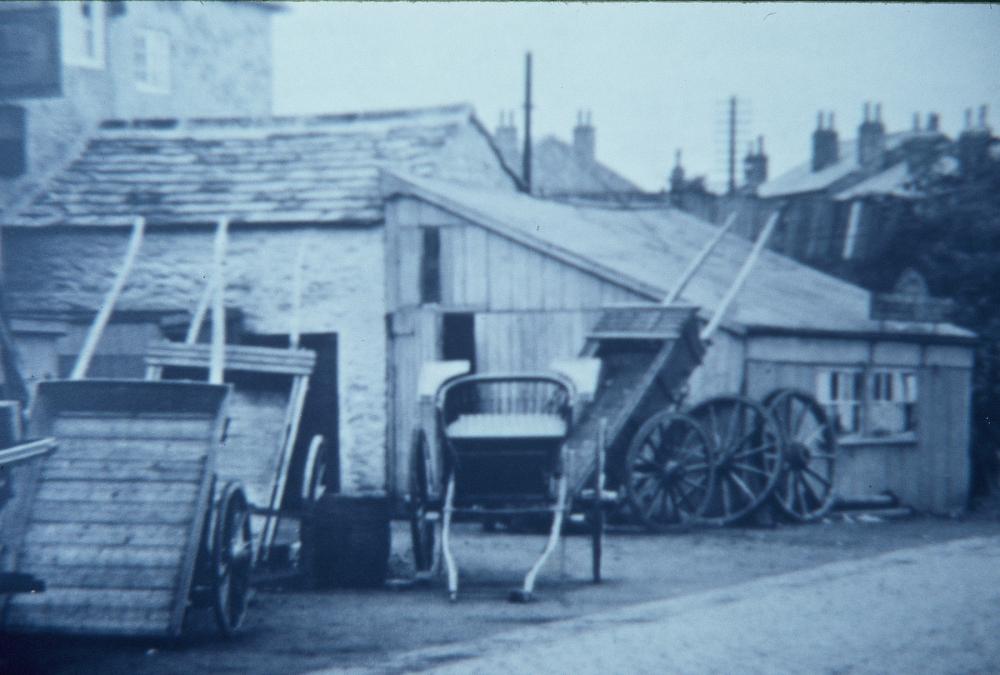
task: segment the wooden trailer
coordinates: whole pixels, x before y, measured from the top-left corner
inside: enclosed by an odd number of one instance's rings
[[[220,626],[227,633],[238,627],[245,607],[245,578],[253,557],[247,543],[245,500],[238,489],[215,480],[215,462],[223,435],[228,387],[195,383],[95,380],[40,382],[30,417],[29,432],[58,438],[59,453],[35,466],[26,480],[27,503],[18,518],[4,523],[0,539],[12,552],[13,570],[45,581],[45,593],[9,597],[4,608],[3,629],[12,631],[123,635],[179,636],[189,607],[213,607]]]

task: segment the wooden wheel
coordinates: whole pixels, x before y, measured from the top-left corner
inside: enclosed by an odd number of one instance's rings
[[[326,491],[326,482],[327,463],[325,441],[323,435],[315,435],[311,441],[303,470],[302,493],[302,502],[304,507],[308,508],[315,504]]]
[[[223,490],[218,503],[218,511],[213,534],[211,564],[212,602],[218,628],[225,637],[232,636],[241,626],[246,614],[253,558],[249,506],[242,488],[237,482],[229,482]]]
[[[605,419],[600,419],[598,435],[595,445],[594,497],[590,518],[592,553],[592,583],[600,583],[602,579],[602,564],[603,542],[605,527],[605,515],[602,500],[607,423]]]
[[[711,441],[702,426],[690,416],[665,410],[647,420],[635,435],[626,455],[625,476],[626,493],[631,507],[646,528],[658,531],[699,518],[704,509],[714,483]]]
[[[751,513],[767,499],[775,488],[782,466],[782,436],[774,419],[763,406],[752,400],[738,396],[722,396],[705,401],[687,413],[702,425],[709,437],[713,449],[714,485],[701,517],[704,521],[719,525],[725,525],[738,521]]]
[[[412,544],[415,568],[418,573],[427,572],[432,568],[435,548],[435,525],[430,519],[429,505],[433,489],[432,462],[428,440],[423,430],[418,429],[414,432],[410,456],[409,493],[409,510]]]
[[[830,510],[834,501],[833,483],[836,454],[836,433],[822,406],[809,394],[800,390],[785,389],[774,392],[764,401],[783,434],[785,447],[783,471],[775,490],[776,501],[786,515],[799,522],[807,522],[821,518]]]

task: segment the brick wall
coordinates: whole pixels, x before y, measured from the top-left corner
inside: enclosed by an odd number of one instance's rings
[[[341,463],[341,486],[345,493],[361,493],[384,490],[385,477],[386,393],[386,359],[383,242],[383,228],[233,228],[227,255],[227,306],[243,311],[247,331],[262,334],[287,334],[292,304],[293,264],[301,241],[305,244],[301,330],[305,333],[338,333],[338,373]],[[72,310],[95,311],[111,283],[124,254],[129,231],[122,228],[79,228],[5,229],[2,261],[8,308],[13,316],[39,316],[45,313]],[[212,228],[153,228],[148,232],[126,290],[116,308],[122,310],[194,310],[211,266]]]

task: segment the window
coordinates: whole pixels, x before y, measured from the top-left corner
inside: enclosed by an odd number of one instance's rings
[[[916,372],[911,370],[878,368],[869,370],[857,369],[835,369],[819,371],[817,378],[817,399],[835,425],[838,435],[849,435],[881,437],[911,433],[917,429],[917,401],[918,393]]]
[[[62,28],[63,58],[65,64],[99,69],[103,69],[105,64],[105,6],[104,2],[82,1],[60,3]]]
[[[838,434],[843,435],[861,432],[861,411],[863,402],[864,376],[862,370],[829,370],[820,372],[817,379],[817,400],[824,407],[828,417],[833,423]]]
[[[439,228],[429,227],[422,230],[422,244],[420,274],[420,295],[422,303],[437,303],[441,302],[440,237]]]
[[[139,31],[135,38],[134,45],[134,79],[138,90],[143,92],[165,94],[171,91],[171,53],[169,37],[165,32],[145,29]]]
[[[24,108],[13,106],[0,106],[0,178],[12,178],[22,175],[26,169],[26,117]]]

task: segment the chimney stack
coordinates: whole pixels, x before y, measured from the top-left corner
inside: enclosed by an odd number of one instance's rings
[[[515,171],[519,168],[518,163],[519,154],[518,145],[518,134],[514,119],[515,115],[513,110],[509,111],[501,111],[499,124],[496,129],[494,136],[494,141],[504,161],[508,167]]]
[[[992,132],[987,123],[987,107],[984,105],[979,108],[978,124],[972,125],[972,109],[966,109],[965,114],[966,127],[958,137],[958,153],[962,174],[967,177],[975,177],[987,169],[990,163],[989,150],[992,140]]]
[[[837,163],[839,159],[839,141],[837,133],[834,128],[834,118],[833,113],[829,111],[827,127],[824,127],[824,116],[821,110],[817,117],[817,127],[813,134],[812,171],[817,172]]]
[[[582,111],[578,111],[577,123],[573,130],[573,147],[574,155],[579,163],[587,167],[595,161],[595,130],[592,124],[592,115],[591,111]]]
[[[746,189],[750,192],[756,192],[757,188],[767,180],[768,168],[768,158],[764,151],[764,143],[763,136],[758,136],[756,152],[752,143],[749,145],[748,152],[744,160],[744,180]]]
[[[885,146],[885,130],[881,117],[881,104],[875,104],[875,116],[871,117],[871,104],[867,102],[864,105],[864,119],[858,129],[857,150],[858,163],[864,168],[872,169],[881,167],[884,158]]]
[[[670,198],[672,203],[676,206],[680,205],[683,193],[685,189],[685,173],[681,163],[682,150],[678,148],[675,152],[675,165],[670,173],[669,180]]]
[[[927,130],[933,132],[938,132],[940,125],[940,118],[938,113],[931,112],[927,116]]]

